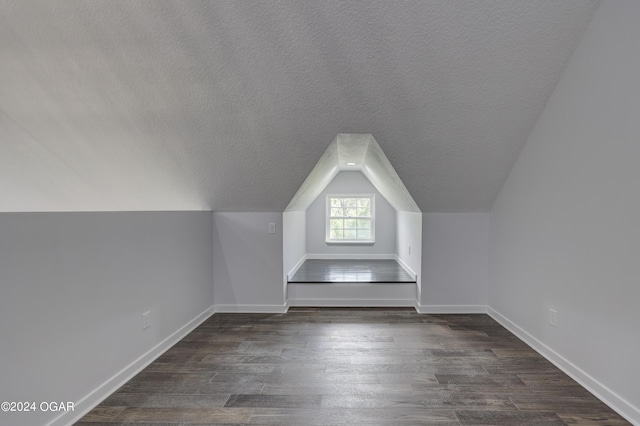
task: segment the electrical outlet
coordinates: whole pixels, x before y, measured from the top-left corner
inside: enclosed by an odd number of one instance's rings
[[[268,233],[271,234],[275,234],[276,232],[276,224],[274,223],[268,223]]]
[[[150,311],[147,311],[142,314],[142,328],[143,330],[149,328],[151,324],[150,313]]]
[[[554,309],[550,308],[549,311],[549,324],[554,327],[557,327],[557,311]]]

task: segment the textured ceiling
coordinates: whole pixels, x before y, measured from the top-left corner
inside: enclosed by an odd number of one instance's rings
[[[337,133],[372,133],[422,211],[488,211],[598,4],[593,1],[374,1],[54,1],[0,1],[0,211],[209,209],[225,211],[283,211]]]

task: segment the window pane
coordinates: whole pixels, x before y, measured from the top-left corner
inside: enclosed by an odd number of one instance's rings
[[[340,198],[332,198],[331,197],[330,202],[331,207],[342,207],[342,199]]]
[[[366,230],[361,229],[357,230],[357,238],[360,239],[371,239],[371,234],[370,230]]]
[[[347,207],[353,208],[357,207],[357,199],[355,198],[345,198],[344,201],[344,206]]]
[[[347,239],[354,240],[357,238],[357,234],[356,230],[345,230],[344,233],[344,238]]]
[[[342,229],[343,227],[343,219],[331,219],[330,222],[330,229]]]
[[[330,234],[330,238],[333,239],[342,239],[343,237],[343,231],[340,229],[331,229]]]
[[[358,229],[362,229],[369,230],[371,226],[371,224],[370,219],[358,219],[357,222],[357,227]]]
[[[331,217],[342,217],[343,215],[343,210],[342,208],[338,208],[332,207],[330,213]]]
[[[360,217],[370,217],[370,208],[368,207],[358,207],[357,210],[357,216]]]
[[[345,208],[345,216],[348,217],[356,217],[357,215],[357,209],[355,208]]]
[[[358,199],[357,200],[357,206],[360,207],[370,207],[370,199],[368,198],[360,198]]]
[[[344,222],[344,226],[345,230],[348,229],[355,229],[357,224],[357,220],[355,219],[345,219]]]

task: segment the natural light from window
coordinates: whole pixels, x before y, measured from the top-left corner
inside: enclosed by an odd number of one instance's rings
[[[365,195],[327,195],[327,208],[326,241],[330,243],[372,243],[375,241],[374,234],[375,229],[374,222],[374,194],[367,194]]]

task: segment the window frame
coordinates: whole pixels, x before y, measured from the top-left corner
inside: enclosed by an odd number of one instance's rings
[[[325,242],[329,244],[375,244],[375,194],[371,193],[367,193],[365,194],[327,194],[326,197],[325,224],[326,235],[325,236]],[[332,218],[347,218],[343,216],[339,217],[331,217],[331,199],[334,198],[366,198],[370,200],[370,217],[367,218],[370,220],[370,239],[336,239],[330,237],[331,228],[330,223]]]

